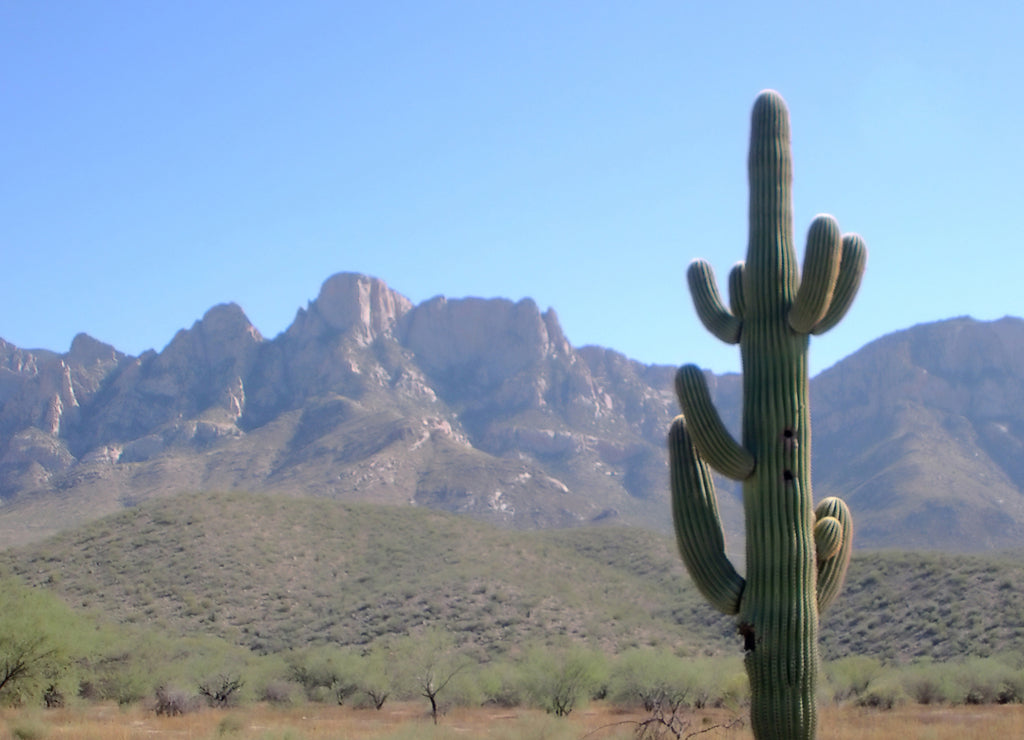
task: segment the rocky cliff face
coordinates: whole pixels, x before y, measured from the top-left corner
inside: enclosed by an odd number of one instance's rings
[[[541,311],[533,301],[435,298],[415,306],[378,279],[342,273],[331,277],[284,334],[264,339],[235,304],[216,306],[159,351],[131,357],[82,334],[65,354],[20,349],[0,341],[0,545],[26,541],[154,496],[180,491],[238,488],[444,508],[513,527],[561,526],[611,520],[669,529],[664,434],[677,407],[671,391],[674,368],[645,366],[606,348],[572,348],[553,310]],[[966,319],[919,327],[880,340],[812,381],[816,494],[841,493],[853,506],[861,545],[912,545],[976,549],[1024,544],[1024,323],[1016,319],[984,324]],[[741,378],[730,375],[708,378],[727,424],[738,429]],[[722,514],[731,544],[741,545],[742,514],[736,485],[720,481]]]
[[[882,338],[816,378],[813,385],[816,484],[818,492],[843,491],[853,511],[860,511],[858,540],[864,546],[934,547],[957,542],[962,549],[984,549],[1024,544],[1024,338],[1024,320],[1008,318],[986,323],[964,318],[920,326]]]

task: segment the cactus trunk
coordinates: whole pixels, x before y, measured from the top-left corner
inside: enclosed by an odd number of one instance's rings
[[[687,567],[703,594],[736,593],[737,597],[712,602],[725,613],[737,613],[751,690],[751,723],[756,738],[814,738],[816,730],[818,613],[835,595],[844,576],[852,542],[852,525],[846,506],[832,498],[814,510],[810,474],[810,422],[807,359],[809,336],[835,325],[852,302],[864,268],[865,252],[861,239],[853,235],[843,239],[832,217],[819,216],[811,226],[802,278],[794,251],[790,187],[792,178],[788,112],[779,94],[766,90],[754,104],[749,161],[750,197],[750,232],[747,258],[730,276],[730,309],[721,303],[710,267],[701,261],[691,265],[689,279],[697,311],[706,327],[722,339],[740,344],[743,369],[743,414],[741,443],[731,440],[713,409],[703,376],[695,366],[683,366],[677,377],[677,390],[684,414],[674,422],[670,443],[676,535]],[[720,537],[721,527],[710,476],[684,475],[684,470],[706,464],[743,483],[746,538],[746,577],[737,576],[725,559],[723,545],[703,545],[718,539],[693,533],[703,528]],[[693,438],[690,452],[677,440]]]

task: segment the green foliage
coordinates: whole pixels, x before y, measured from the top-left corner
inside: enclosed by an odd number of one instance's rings
[[[29,589],[10,577],[0,580],[0,696],[0,702],[18,704],[42,704],[46,696],[48,702],[63,701],[63,697],[73,697],[76,693],[78,663],[92,639],[92,626],[88,620],[76,614],[54,596],[39,589]]]
[[[329,701],[340,705],[359,692],[365,671],[364,660],[358,651],[350,649],[341,649],[331,646],[294,651],[287,659],[289,678],[301,686],[309,700],[322,702]]]
[[[639,707],[649,712],[664,704],[675,705],[685,703],[703,704],[705,700],[703,694],[705,687],[694,685],[694,677],[684,659],[652,648],[635,648],[625,652],[616,659],[609,686],[609,698],[618,705],[626,707]]]
[[[897,675],[885,674],[867,687],[863,693],[856,698],[856,705],[876,709],[892,709],[908,702],[908,695],[906,689]]]
[[[478,686],[482,694],[484,702],[502,707],[514,707],[528,704],[529,696],[523,672],[523,665],[503,660],[493,661],[481,667],[477,674]]]
[[[1024,703],[1024,673],[1019,666],[1013,666],[997,658],[975,658],[964,661],[961,669],[956,672],[955,679],[956,693],[954,698],[957,703],[974,704],[995,704]]]
[[[481,698],[476,682],[469,676],[477,664],[461,649],[457,648],[452,634],[437,628],[429,628],[392,640],[388,647],[389,659],[395,667],[395,684],[398,688],[398,693],[408,696],[421,696],[429,701],[431,715],[436,725],[441,716],[451,707],[478,704]]]
[[[860,706],[887,709],[910,702],[923,705],[947,705],[1024,703],[1024,671],[1020,655],[1008,654],[998,658],[974,658],[945,662],[923,659],[904,664],[888,664],[863,656],[844,658],[827,664],[825,670],[832,699],[837,702],[849,702]]]
[[[850,656],[832,662],[827,665],[825,671],[826,681],[833,701],[838,703],[851,700],[858,701],[865,696],[869,688],[883,673],[883,666],[877,659],[867,656]]]
[[[546,711],[559,717],[566,716],[605,688],[609,677],[607,658],[603,653],[574,644],[558,648],[535,646],[526,653],[522,669],[528,692],[534,703]]]
[[[1019,553],[998,553],[987,555],[932,553],[865,552],[852,560],[843,596],[837,607],[823,618],[822,652],[828,660],[848,655],[871,655],[894,663],[925,659],[947,662],[969,657],[991,657],[1007,653],[1024,653],[1024,560]]]
[[[609,685],[608,698],[617,706],[639,708],[649,711],[674,707],[737,706],[746,696],[746,679],[741,661],[737,658],[679,657],[651,648],[629,649],[617,657],[613,663]]]

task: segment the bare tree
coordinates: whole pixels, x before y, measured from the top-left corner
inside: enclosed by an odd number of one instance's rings
[[[221,674],[198,685],[199,694],[205,697],[209,706],[221,708],[230,706],[236,698],[236,693],[245,685],[240,676],[233,676],[229,674]]]

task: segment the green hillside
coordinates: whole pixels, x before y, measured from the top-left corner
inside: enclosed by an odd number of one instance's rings
[[[58,594],[73,607],[97,611],[116,622],[154,627],[169,636],[210,635],[264,653],[319,643],[367,645],[379,637],[430,625],[443,626],[486,654],[514,653],[518,646],[568,637],[612,653],[636,646],[656,646],[680,655],[735,654],[740,648],[731,619],[714,613],[695,591],[678,558],[673,539],[636,528],[602,527],[526,532],[498,529],[470,519],[421,508],[342,504],[325,500],[235,493],[187,494],[159,499],[40,543],[0,553],[0,567]],[[1007,555],[977,556],[876,552],[855,554],[844,593],[823,620],[822,649],[827,659],[859,654],[901,661],[918,658],[947,659],[1024,651],[1024,557]]]

